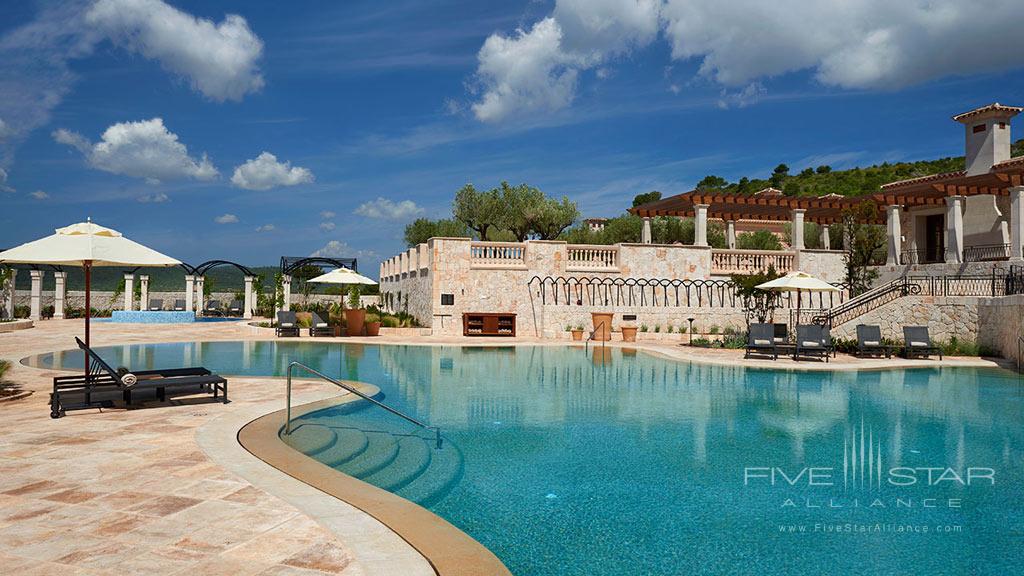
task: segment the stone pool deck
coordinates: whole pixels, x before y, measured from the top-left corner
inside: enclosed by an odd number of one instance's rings
[[[280,473],[240,449],[234,435],[245,423],[283,406],[282,379],[230,377],[230,404],[224,405],[202,398],[135,410],[76,411],[59,420],[50,420],[47,395],[54,372],[20,365],[21,357],[74,347],[73,337],[82,333],[82,321],[43,321],[34,328],[0,335],[0,356],[14,364],[5,379],[35,393],[22,400],[0,402],[0,571],[21,574],[237,574],[241,575],[390,574],[414,575],[435,573],[428,563],[395,534],[368,515]],[[843,355],[829,363],[758,360],[744,361],[740,351],[691,349],[664,341],[634,346],[681,360],[798,369],[873,369],[903,366],[997,366],[996,360],[959,358],[943,360],[861,360]],[[272,339],[272,334],[237,322],[183,325],[93,324],[94,346],[150,342]],[[373,339],[338,339],[379,343],[504,345],[530,343],[564,346],[569,342],[392,335]],[[338,394],[328,386],[299,381],[296,385],[297,402],[310,402]]]

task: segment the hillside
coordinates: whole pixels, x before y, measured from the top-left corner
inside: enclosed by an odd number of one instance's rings
[[[781,190],[788,196],[819,196],[832,193],[848,196],[858,196],[878,192],[881,185],[896,181],[963,169],[965,159],[961,156],[912,162],[884,163],[863,168],[859,167],[845,170],[832,170],[830,166],[798,167],[799,172],[793,173],[789,167],[781,163],[768,178],[742,178],[736,182],[728,182],[714,175],[707,176],[696,186],[700,189],[752,193],[770,186]],[[1012,156],[1024,155],[1024,138],[1012,144]]]

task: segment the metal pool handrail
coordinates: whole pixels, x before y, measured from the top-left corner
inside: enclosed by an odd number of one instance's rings
[[[603,330],[605,325],[605,321],[603,319],[590,333],[585,343],[585,352],[589,350],[589,342],[595,339],[596,332],[599,330]],[[605,345],[605,340],[601,340],[602,347],[606,346]]]
[[[300,362],[291,361],[287,369],[286,392],[286,417],[285,434],[291,434],[291,397],[293,368],[298,367],[322,379],[358,396],[387,411],[398,416],[415,425],[427,430],[433,430],[435,437],[435,444],[437,449],[442,449],[442,439],[439,427],[428,425],[397,410],[377,400],[342,382],[325,375],[318,371]]]

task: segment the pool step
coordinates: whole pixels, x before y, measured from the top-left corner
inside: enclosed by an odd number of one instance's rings
[[[417,436],[402,436],[397,439],[398,454],[388,466],[379,469],[373,473],[356,476],[365,481],[389,491],[393,492],[407,485],[423,473],[431,463],[432,451],[423,439]]]
[[[365,432],[369,446],[360,455],[345,462],[341,462],[334,467],[350,475],[361,479],[373,474],[387,467],[395,461],[400,455],[399,441],[391,434],[384,432]]]
[[[441,501],[461,480],[464,470],[464,459],[461,450],[453,443],[446,441],[442,450],[433,450],[430,466],[415,479],[395,491],[397,495],[428,508]]]
[[[337,435],[334,429],[319,424],[303,423],[294,427],[289,435],[282,435],[282,439],[290,446],[309,456],[315,456],[332,447],[337,442]]]
[[[354,428],[333,428],[336,435],[336,441],[332,446],[316,455],[316,460],[335,468],[363,454],[369,447],[369,439],[366,433]]]

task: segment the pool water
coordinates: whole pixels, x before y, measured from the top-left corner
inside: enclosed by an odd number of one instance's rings
[[[427,506],[495,552],[514,573],[523,575],[724,574],[1021,574],[1024,542],[1024,383],[1016,373],[997,369],[936,368],[858,372],[801,372],[681,363],[630,350],[537,346],[499,348],[388,346],[295,342],[218,342],[128,346],[98,349],[109,360],[135,369],[202,364],[222,374],[281,376],[290,360],[299,360],[330,375],[379,385],[385,402],[443,429],[444,448],[434,451],[428,437],[404,421],[363,403],[319,411],[299,418],[289,443],[326,463]],[[40,358],[41,365],[78,366],[82,358],[76,353]]]

